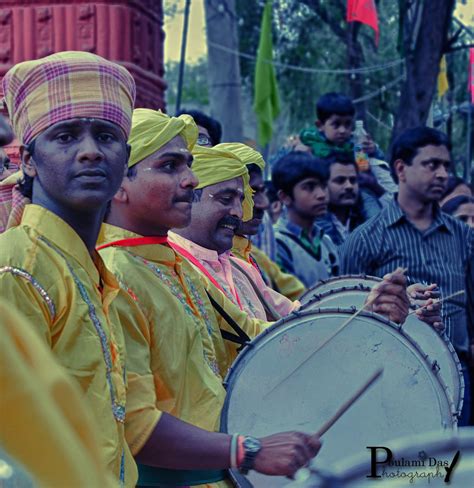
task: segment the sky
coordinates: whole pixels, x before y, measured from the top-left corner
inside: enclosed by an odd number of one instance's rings
[[[186,47],[186,62],[191,64],[196,62],[201,57],[207,54],[205,27],[204,0],[191,0],[188,36]],[[178,13],[172,17],[165,16],[164,28],[166,36],[165,40],[164,53],[165,64],[168,61],[179,61],[180,57],[184,17],[184,12],[185,0],[164,0],[163,4],[166,11],[168,6],[176,4],[178,7]]]

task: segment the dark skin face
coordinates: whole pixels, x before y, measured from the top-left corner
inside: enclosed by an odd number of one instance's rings
[[[257,171],[252,171],[250,174],[250,186],[254,192],[253,197],[254,206],[253,209],[253,215],[252,219],[246,222],[242,222],[237,234],[243,236],[249,236],[256,235],[264,217],[264,212],[269,209],[270,203],[267,196],[262,173]]]
[[[129,152],[129,148],[126,143],[126,137],[120,127],[113,123],[101,119],[77,118],[56,123],[40,134],[35,141],[34,154],[30,153],[26,147],[21,147],[22,166],[25,173],[34,178],[33,187],[33,203],[43,206],[60,217],[73,227],[83,240],[90,251],[94,249],[97,236],[107,205],[119,187],[126,169]]]
[[[331,206],[342,207],[352,207],[357,201],[359,190],[357,178],[357,172],[355,166],[351,164],[332,163],[330,167],[330,175],[328,183],[329,202]]]
[[[176,232],[182,236],[205,248],[217,251],[220,254],[232,248],[234,235],[241,224],[243,214],[242,205],[244,198],[242,177],[239,177],[203,188],[200,200],[193,203],[191,224],[187,227]]]
[[[427,145],[418,149],[417,153],[409,166],[401,160],[395,161],[395,169],[399,179],[400,191],[411,200],[424,204],[439,201],[444,193],[446,188],[448,178],[448,174],[451,167],[451,157],[448,148],[444,146]]]
[[[292,221],[304,229],[310,231],[316,218],[323,215],[327,212],[328,196],[326,184],[315,177],[310,177],[302,180],[293,187],[293,195],[289,196],[280,190],[279,195],[280,200],[287,206],[289,215]]]
[[[342,115],[332,114],[324,123],[318,120],[316,121],[316,125],[324,134],[329,141],[335,144],[342,144],[348,141],[352,134],[353,116],[347,115]]]
[[[191,169],[193,159],[182,136],[177,136],[154,153],[135,165],[136,175],[131,177],[125,177],[119,190],[112,200],[111,212],[107,218],[107,222],[145,236],[155,236],[166,235],[169,229],[185,227],[190,223],[194,189],[197,185],[198,181]]]

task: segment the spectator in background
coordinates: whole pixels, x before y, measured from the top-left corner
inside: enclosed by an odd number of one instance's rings
[[[471,227],[474,227],[474,198],[466,195],[459,195],[449,199],[441,208],[442,211],[451,215],[459,219],[464,222]]]
[[[198,128],[198,135],[197,144],[201,146],[212,147],[220,143],[222,135],[222,128],[220,123],[215,119],[198,110],[190,110],[182,109],[175,115],[178,116],[184,114],[190,115],[194,120]]]
[[[440,202],[441,207],[449,200],[454,197],[462,195],[472,197],[473,195],[472,191],[467,182],[463,179],[455,175],[451,175],[448,179],[446,190]]]
[[[277,191],[272,181],[268,180],[269,181],[265,181],[266,194],[269,201],[269,207],[267,211],[273,223],[277,222],[282,212],[282,204],[278,197]]]
[[[447,335],[454,345],[462,364],[466,388],[463,410],[459,425],[468,425],[471,406],[470,397],[470,377],[468,366],[474,338],[468,335],[468,313],[474,306],[474,296],[467,291],[474,288],[474,231],[458,220],[440,211],[438,203],[446,189],[451,162],[450,145],[445,134],[431,128],[419,127],[403,132],[394,143],[391,165],[394,178],[399,184],[399,192],[394,200],[375,217],[358,227],[348,238],[341,251],[341,267],[343,273],[382,276],[399,267],[407,268],[407,275],[411,283],[437,284],[443,298],[459,291],[464,291],[463,295],[443,303],[442,316]]]
[[[0,149],[0,181],[2,181],[6,178],[11,174],[13,173],[9,170],[10,160],[8,156],[5,151],[1,148]]]
[[[277,261],[284,271],[293,274],[299,278],[308,289],[318,281],[338,274],[339,268],[338,252],[333,242],[315,222],[318,217],[326,214],[328,201],[327,192],[327,182],[328,176],[326,168],[319,160],[304,152],[292,152],[280,159],[273,168],[272,175],[272,180],[279,197],[286,208],[286,214],[280,217],[275,229],[275,233],[277,244]]]
[[[352,139],[352,133],[355,115],[355,108],[351,99],[344,94],[332,92],[322,95],[319,99],[316,107],[317,119],[313,128],[301,130],[300,139],[302,143],[310,147],[314,156],[318,158],[325,158],[334,153],[354,154],[354,145]],[[389,184],[391,180],[388,164],[383,161],[384,157],[368,133],[362,147],[369,157],[370,169],[358,172],[361,199],[364,206],[364,215],[367,219],[377,214],[383,206],[381,199],[386,191],[390,193],[395,191],[393,181]]]
[[[327,165],[329,173],[328,187],[329,201],[329,211],[323,216],[317,218],[317,224],[330,236],[334,243],[338,246],[342,245],[345,240],[352,231],[365,220],[362,214],[362,203],[360,200],[358,178],[358,171],[354,156],[350,153],[335,153],[323,160]]]

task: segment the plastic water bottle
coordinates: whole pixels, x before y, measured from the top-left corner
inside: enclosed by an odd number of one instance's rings
[[[363,147],[363,143],[367,136],[367,134],[364,128],[362,120],[356,120],[355,124],[354,137],[354,154],[357,165],[360,171],[368,171],[370,166],[369,165],[369,159],[368,154],[364,151]]]

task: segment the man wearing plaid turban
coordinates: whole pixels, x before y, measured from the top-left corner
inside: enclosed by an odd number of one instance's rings
[[[128,444],[139,461],[139,486],[216,484],[229,487],[224,469],[231,465],[230,450],[232,436],[200,431],[197,427],[213,431],[218,430],[225,393],[222,382],[236,354],[236,345],[223,340],[220,329],[228,331],[230,327],[214,309],[207,293],[252,337],[265,327],[260,321],[250,319],[172,247],[166,238],[169,228],[186,226],[190,223],[194,188],[198,185],[191,153],[197,138],[197,127],[190,116],[171,117],[149,109],[138,109],[134,111],[130,138],[131,154],[128,172],[112,202],[99,249],[106,264],[144,312],[144,323],[133,324],[125,308],[123,320],[127,352],[133,359],[129,365],[129,398],[126,426]],[[254,466],[261,471],[290,472],[294,469],[287,465],[293,440],[286,434],[279,434],[279,447],[268,447],[266,438],[261,441],[268,456]],[[245,172],[238,159],[228,156],[227,172],[238,179],[238,205],[242,213],[240,198],[243,194],[242,176]],[[307,444],[315,454],[317,439],[302,435],[298,443]],[[192,432],[181,426],[177,428],[178,418],[194,425]],[[276,459],[283,459],[283,464],[276,468]],[[198,173],[207,181],[206,174],[198,169]],[[140,410],[141,416],[133,415]]]
[[[100,428],[98,432],[100,459],[119,484],[135,486],[137,475],[136,466],[125,439],[124,430],[126,391],[124,376],[125,368],[125,348],[117,308],[123,304],[133,314],[134,306],[107,270],[94,247],[107,204],[119,187],[127,166],[128,152],[127,142],[135,94],[135,85],[132,77],[123,67],[90,53],[63,52],[39,60],[23,62],[10,69],[2,81],[6,103],[15,134],[21,144],[22,168],[25,177],[19,188],[33,202],[26,206],[18,225],[0,235],[0,295],[13,307],[20,309],[59,362],[80,386]],[[73,481],[64,478],[64,486]]]

